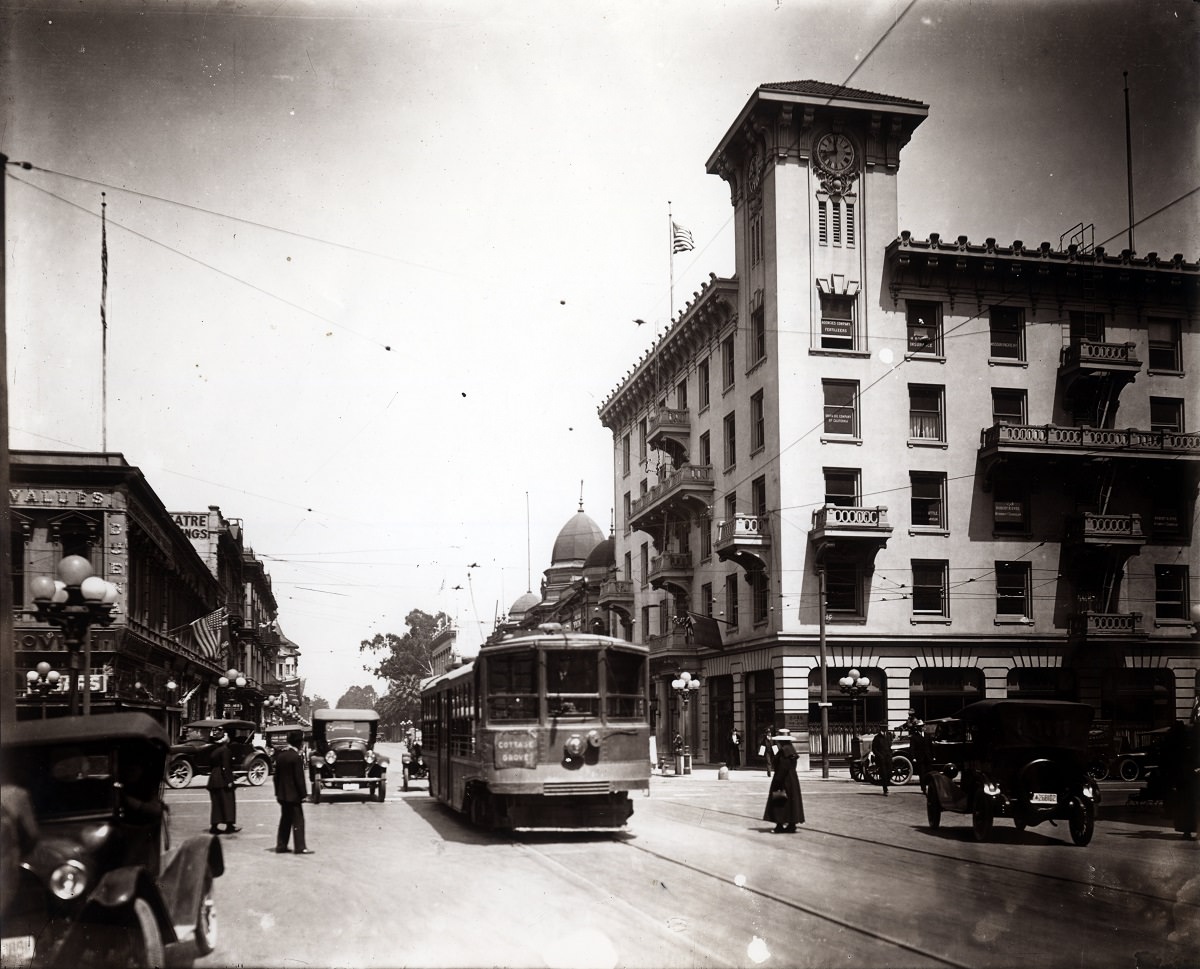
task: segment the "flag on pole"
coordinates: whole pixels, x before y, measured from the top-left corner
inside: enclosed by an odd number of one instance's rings
[[[694,243],[692,235],[690,231],[680,226],[672,220],[671,224],[672,230],[672,253],[679,253],[689,251],[694,249]]]
[[[227,610],[224,606],[217,610],[192,622],[190,627],[202,654],[207,657],[214,659],[219,658],[223,641],[224,626],[227,620]]]

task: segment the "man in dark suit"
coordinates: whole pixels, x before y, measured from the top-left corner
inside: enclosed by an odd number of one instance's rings
[[[276,798],[280,806],[280,820],[278,826],[275,853],[289,853],[288,843],[290,838],[294,840],[294,853],[302,855],[314,853],[306,847],[303,801],[308,797],[303,763],[299,750],[304,738],[301,731],[289,731],[286,738],[288,745],[277,753],[275,761],[274,783]]]
[[[892,771],[892,735],[890,731],[882,730],[875,735],[872,744],[872,749],[875,759],[875,764],[883,791],[884,797],[888,796],[888,789],[890,784]]]
[[[241,830],[236,824],[236,802],[234,786],[235,780],[232,765],[232,753],[229,746],[228,736],[222,728],[215,728],[209,738],[217,745],[212,755],[211,768],[207,784],[211,804],[210,817],[210,833],[215,835],[223,833],[231,834]],[[219,829],[223,823],[225,827],[223,832]]]

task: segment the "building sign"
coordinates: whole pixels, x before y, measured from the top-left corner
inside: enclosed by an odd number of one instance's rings
[[[86,678],[80,673],[80,692],[86,691],[94,695],[107,693],[109,675],[102,672],[93,672]],[[69,688],[70,672],[63,672],[57,682],[46,692],[57,694],[68,694]],[[41,691],[27,684],[26,697],[32,697],[40,695]]]
[[[994,520],[999,521],[1020,523],[1024,521],[1024,511],[1023,502],[1015,501],[1002,501],[996,500],[994,504]]]
[[[823,336],[845,339],[849,339],[853,336],[852,331],[852,324],[850,320],[841,320],[837,319],[823,318],[821,322]]]
[[[496,768],[522,768],[533,769],[537,767],[538,741],[536,733],[528,731],[526,732],[505,732],[497,734],[495,738],[494,763]]]
[[[96,491],[85,491],[73,489],[43,489],[9,488],[11,506],[18,507],[104,508],[112,507],[112,494]]]
[[[171,518],[188,539],[204,561],[208,562],[211,553],[210,542],[209,516],[208,512],[170,512]]]

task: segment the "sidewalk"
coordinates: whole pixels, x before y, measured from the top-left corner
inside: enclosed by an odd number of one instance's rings
[[[724,765],[717,763],[694,763],[691,772],[678,775],[674,772],[673,764],[668,763],[661,772],[656,768],[652,768],[652,777],[685,782],[690,779],[710,781],[721,780],[720,771]],[[725,780],[731,783],[769,781],[769,776],[763,767],[742,767],[728,770]],[[828,780],[851,783],[848,767],[837,767],[830,765]],[[822,779],[822,768],[819,762],[811,765],[808,770],[797,770],[799,779],[812,778]]]

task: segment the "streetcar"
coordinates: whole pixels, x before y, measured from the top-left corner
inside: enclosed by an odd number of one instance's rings
[[[430,794],[479,826],[503,830],[616,829],[624,825],[634,810],[629,792],[650,789],[648,647],[605,636],[565,631],[559,624],[547,624],[493,637],[481,646],[476,659],[425,681],[422,690],[422,726]]]

